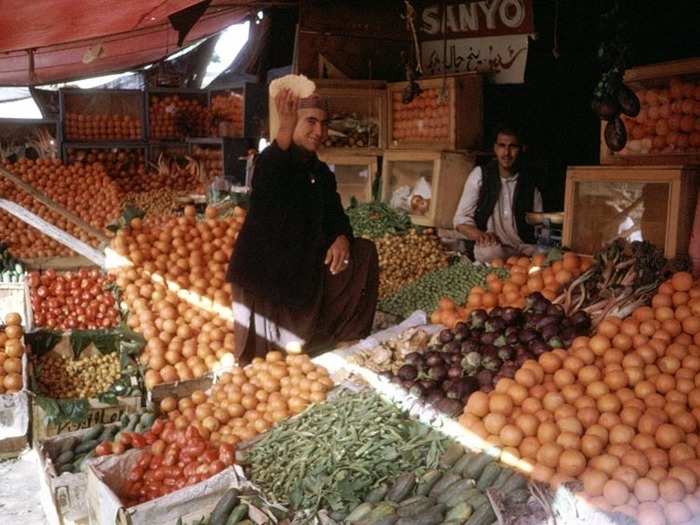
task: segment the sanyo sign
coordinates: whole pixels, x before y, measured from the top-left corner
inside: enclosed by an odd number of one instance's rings
[[[467,34],[514,32],[524,24],[529,15],[530,2],[525,0],[480,0],[477,1],[454,3],[445,6],[444,22],[448,33]],[[427,36],[438,36],[442,34],[441,28],[443,20],[442,5],[432,5],[424,8],[421,15],[422,24],[421,31]]]

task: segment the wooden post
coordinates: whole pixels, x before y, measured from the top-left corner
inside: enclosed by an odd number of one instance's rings
[[[105,245],[109,243],[109,239],[105,236],[103,232],[89,224],[73,213],[51,199],[17,176],[1,167],[0,170],[0,176],[9,180],[43,204],[47,207],[83,230],[96,238]]]

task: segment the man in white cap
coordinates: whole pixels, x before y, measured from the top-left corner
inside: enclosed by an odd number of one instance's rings
[[[255,167],[250,209],[236,243],[227,274],[233,293],[235,352],[238,362],[245,363],[274,349],[314,352],[331,348],[334,343],[362,338],[369,334],[375,312],[378,292],[378,259],[375,245],[366,239],[355,239],[349,221],[342,207],[334,176],[326,164],[319,160],[316,153],[327,133],[327,101],[315,95],[300,98],[288,89],[282,89],[275,96],[271,111],[277,113],[270,120],[279,126],[273,143],[260,154]]]

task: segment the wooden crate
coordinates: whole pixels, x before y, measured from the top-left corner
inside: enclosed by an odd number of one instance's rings
[[[9,313],[15,312],[20,314],[22,318],[22,322],[25,332],[33,330],[33,313],[32,309],[28,282],[26,280],[19,283],[0,283],[0,319],[3,319]]]
[[[567,175],[565,201],[565,214],[562,244],[579,253],[593,254],[606,243],[618,237],[623,237],[632,240],[648,240],[664,251],[666,258],[687,254],[700,180],[700,171],[696,168],[677,166],[581,166],[568,168]]]
[[[420,178],[424,178],[430,187],[431,198],[425,213],[421,214],[411,211],[410,216],[414,224],[442,228],[452,228],[453,218],[467,178],[475,164],[475,158],[472,154],[460,152],[417,150],[396,151],[388,150],[383,157],[382,178],[382,200],[394,206],[400,207],[395,200],[395,191],[402,186],[410,189],[412,195]],[[402,203],[410,208],[410,198]]]
[[[328,135],[320,151],[328,154],[351,154],[358,153],[379,155],[386,146],[387,115],[386,104],[386,83],[381,81],[315,79],[316,93],[328,100],[330,113],[329,118]]]
[[[628,136],[628,143],[621,152],[611,152],[605,143],[604,136],[605,122],[601,122],[600,135],[600,164],[622,164],[677,165],[700,164],[700,90],[700,58],[694,58],[644,66],[627,70],[624,77],[624,83],[638,94],[642,110],[637,118],[623,117]],[[663,131],[665,126],[657,123],[665,119],[669,128],[663,139],[657,138],[656,129]],[[643,131],[645,127],[644,138],[637,138]],[[650,117],[660,115],[655,120]],[[663,142],[667,143],[659,148]]]
[[[158,410],[159,402],[166,397],[172,396],[178,399],[189,396],[196,390],[207,391],[212,385],[214,381],[214,376],[211,372],[199,378],[189,380],[166,383],[162,383],[154,386],[152,390],[147,391],[147,396],[146,405],[154,410]]]
[[[210,115],[208,105],[208,94],[206,90],[189,89],[161,88],[146,91],[147,136],[149,140],[164,141],[184,141],[188,136],[195,137],[204,137],[209,135],[210,127]],[[183,133],[175,127],[175,117],[184,102],[192,105],[194,112],[190,114],[187,120],[192,129],[189,134]]]
[[[388,148],[447,150],[477,150],[483,146],[483,97],[482,76],[476,73],[459,75],[418,80],[423,93],[408,104],[402,103],[402,93],[408,84],[407,82],[392,83],[387,86],[388,116]]]
[[[264,135],[265,125],[267,117],[267,108],[266,89],[264,85],[248,82],[242,82],[233,84],[218,86],[207,90],[209,99],[209,109],[212,114],[212,125],[209,135],[213,137],[224,137],[235,138],[248,137],[258,139]]]
[[[145,137],[145,116],[143,91],[124,89],[87,89],[65,88],[59,91],[60,118],[62,134],[61,141],[142,141]]]
[[[348,207],[353,196],[360,203],[370,202],[372,198],[372,190],[373,184],[378,174],[379,157],[358,155],[327,153],[323,152],[319,154],[319,158],[328,165],[335,175],[338,190],[344,208]]]

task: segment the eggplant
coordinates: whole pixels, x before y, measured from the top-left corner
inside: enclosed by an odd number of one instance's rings
[[[501,368],[500,372],[499,373],[504,377],[511,378],[511,380],[514,376],[517,370],[517,368],[513,365],[504,364]]]
[[[503,309],[501,317],[503,321],[509,325],[515,324],[519,320],[521,313],[520,309],[512,307],[507,307]]]
[[[516,366],[518,368],[520,368],[529,358],[530,360],[530,356],[528,355],[522,354],[524,355],[518,355],[515,360]]]
[[[470,394],[479,389],[479,384],[477,380],[473,377],[465,377],[460,380],[463,398],[466,396],[468,397]]]
[[[539,357],[542,354],[551,350],[550,346],[546,343],[539,339],[532,341],[532,343],[529,350],[533,353],[535,357]]]
[[[476,379],[478,381],[480,388],[488,385],[492,385],[493,381],[494,373],[489,370],[482,370],[477,374]]]
[[[469,335],[469,331],[467,325],[462,322],[458,322],[453,331],[453,340],[457,342],[461,342],[467,339]]]
[[[457,366],[453,365],[448,368],[447,373],[447,377],[450,379],[461,379],[463,375],[463,370],[461,366]]]
[[[485,385],[481,387],[480,386],[480,391],[481,391],[488,394],[489,393],[495,390],[495,388],[493,384],[489,385]]]
[[[432,366],[428,369],[428,375],[431,379],[435,381],[440,382],[446,378],[448,370],[442,363],[438,365]]]
[[[553,337],[559,335],[559,327],[555,324],[551,324],[546,326],[541,330],[540,334],[543,340],[548,340]]]
[[[409,390],[409,394],[419,398],[423,398],[425,396],[425,392],[426,392],[423,388],[420,383],[414,383]]]
[[[621,112],[630,117],[636,117],[639,113],[641,108],[639,99],[633,91],[622,83],[617,90],[616,97]]]
[[[482,366],[488,370],[493,372],[497,372],[501,368],[502,364],[502,360],[495,356],[486,356],[482,361]]]
[[[506,344],[509,345],[517,345],[519,342],[519,334],[517,333],[512,333],[506,337]]]
[[[560,319],[555,316],[544,315],[536,324],[535,327],[536,330],[541,332],[546,326],[554,324],[555,325],[560,323]]]
[[[520,342],[524,344],[528,344],[532,340],[537,338],[538,336],[537,332],[533,329],[528,328],[520,331],[519,338]]]
[[[438,338],[441,343],[445,344],[451,342],[454,338],[454,336],[452,332],[448,329],[443,329],[440,333]]]
[[[379,376],[380,377],[387,380],[391,380],[394,376],[390,371],[383,371],[378,374]]]
[[[463,358],[461,362],[461,366],[466,369],[467,368],[476,368],[481,366],[482,356],[477,352],[470,352]]]
[[[489,317],[492,319],[495,317],[501,317],[503,312],[503,308],[499,306],[495,306],[489,313]]]
[[[498,352],[498,347],[497,347],[493,345],[483,345],[481,349],[482,358],[485,357],[496,357]]]
[[[435,408],[440,411],[451,417],[458,415],[464,408],[463,403],[455,399],[443,399],[435,403]]]
[[[441,353],[435,352],[430,352],[426,357],[425,361],[428,368],[440,365],[444,365],[444,359]]]
[[[547,307],[546,314],[546,315],[551,316],[559,317],[560,318],[565,316],[565,314],[563,306],[559,304],[551,304]]]
[[[392,373],[391,382],[403,386],[403,382],[405,382],[397,375],[393,375]]]
[[[525,311],[529,311],[533,309],[535,305],[544,303],[546,305],[547,303],[547,299],[539,292],[534,292],[527,296],[525,303]]]
[[[418,369],[413,365],[405,364],[399,368],[397,374],[401,379],[403,381],[415,381],[418,375]]]
[[[614,119],[609,120],[605,127],[604,136],[606,144],[610,150],[616,152],[622,150],[625,146],[627,142],[627,132],[623,121],[618,117],[612,118]]]
[[[409,390],[416,384],[414,381],[410,381],[406,380],[407,381],[401,381],[400,384],[404,389]]]
[[[504,331],[506,327],[506,323],[499,317],[495,317],[485,322],[485,331],[488,333],[499,333]]]
[[[552,349],[558,348],[562,348],[565,346],[564,345],[562,341],[559,337],[555,336],[548,339],[546,344]]]
[[[459,354],[461,350],[461,345],[460,343],[456,341],[452,341],[452,342],[446,344],[443,348],[443,353],[450,354]]]
[[[482,334],[480,338],[480,342],[484,345],[489,345],[493,344],[493,343],[497,337],[497,334],[492,332],[487,332]]]
[[[469,319],[470,323],[470,328],[472,329],[479,328],[483,327],[484,323],[488,320],[488,315],[486,311],[482,309],[478,309],[473,311],[470,315]]]
[[[598,116],[602,120],[608,121],[617,117],[620,112],[620,105],[617,99],[607,94],[603,96],[594,98],[591,104],[592,109]]]
[[[517,357],[521,355],[529,355],[529,352],[527,348],[523,345],[519,345],[513,348],[516,356]]]
[[[444,393],[438,389],[434,389],[425,394],[425,399],[429,404],[434,404],[444,399]]]
[[[505,346],[507,343],[507,339],[505,335],[501,334],[494,340],[493,345],[500,348],[501,347]]]
[[[498,354],[497,354],[500,359],[504,361],[507,361],[513,358],[515,354],[511,347],[507,346],[506,346],[499,348]]]
[[[451,383],[445,391],[445,396],[447,399],[460,400],[462,399],[462,391],[460,383],[455,383],[457,384]]]
[[[452,365],[459,365],[463,357],[461,353],[456,353],[458,354],[451,354],[449,355],[447,360],[447,364]]]
[[[578,328],[579,326],[583,327],[584,325],[588,330],[591,322],[589,314],[584,311],[580,310],[571,315],[570,319],[574,326]]]
[[[438,386],[436,382],[432,380],[427,379],[423,379],[418,382],[422,387],[425,392],[435,389]]]
[[[417,352],[412,352],[407,354],[404,359],[404,363],[408,365],[412,365],[416,366],[424,364],[424,356]]]
[[[478,351],[480,347],[479,343],[471,340],[466,340],[468,341],[464,341],[461,345],[461,350],[462,354],[466,354],[470,352],[477,351]]]

